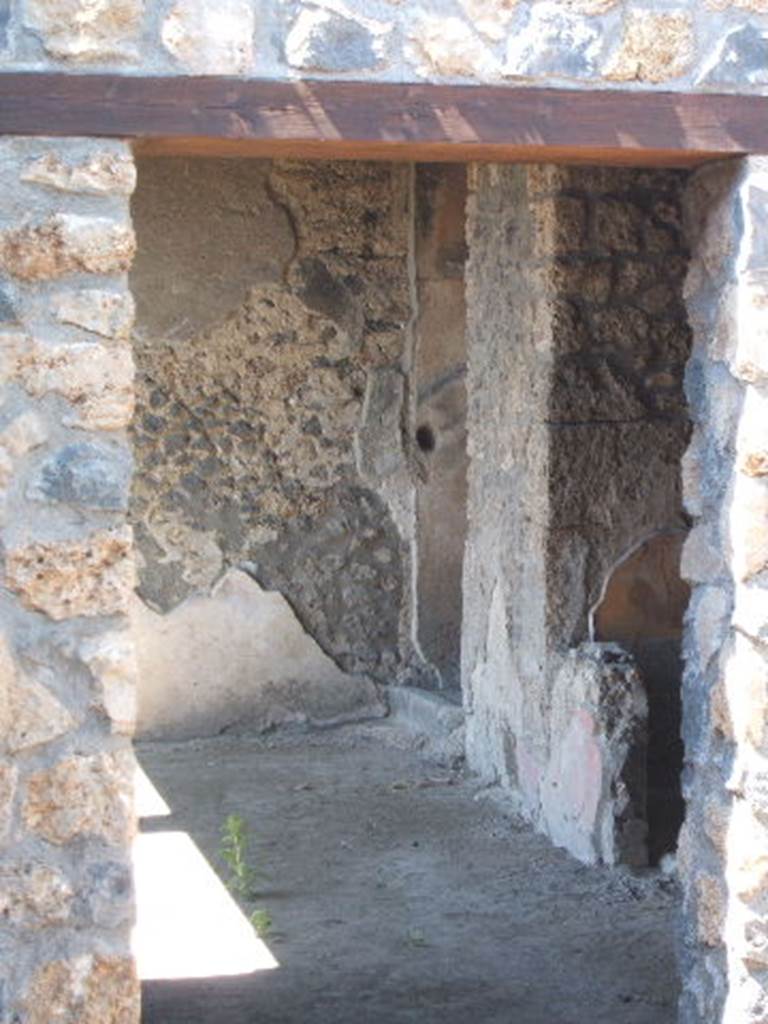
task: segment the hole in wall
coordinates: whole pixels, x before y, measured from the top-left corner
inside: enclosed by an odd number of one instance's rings
[[[433,452],[436,447],[436,437],[432,428],[427,424],[422,424],[416,428],[415,436],[417,445],[422,452],[429,453]]]
[[[648,853],[650,864],[658,864],[664,855],[675,851],[684,813],[681,780],[684,753],[681,732],[682,636],[684,616],[690,594],[689,586],[680,577],[680,558],[686,531],[676,530],[653,535],[635,548],[615,566],[608,579],[602,599],[594,613],[594,636],[597,641],[617,641],[633,655],[645,687],[648,702],[647,787]]]

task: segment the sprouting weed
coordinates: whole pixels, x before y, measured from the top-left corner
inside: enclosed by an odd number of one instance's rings
[[[229,814],[225,820],[221,833],[220,856],[229,869],[228,888],[243,903],[250,904],[256,894],[255,889],[260,874],[248,863],[248,854],[250,843],[247,826],[243,818],[236,814]],[[250,914],[249,921],[260,938],[266,937],[272,926],[272,916],[264,909],[253,909]]]

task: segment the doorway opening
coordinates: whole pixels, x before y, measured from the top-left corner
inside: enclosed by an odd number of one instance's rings
[[[677,479],[688,428],[681,380],[690,342],[681,300],[686,254],[678,215],[684,174],[592,168],[511,168],[168,157],[142,159],[132,209],[139,247],[130,282],[136,302],[137,413],[133,433],[136,468],[131,514],[140,562],[133,616],[141,673],[137,751],[172,813],[145,823],[145,835],[181,832],[221,870],[221,831],[229,816],[241,817],[269,870],[256,895],[273,924],[264,940],[277,966],[257,979],[148,980],[145,1022],[265,1020],[358,1019],[361,998],[377,1020],[458,1020],[482,1007],[485,1019],[572,1021],[575,991],[592,1019],[633,1024],[674,1020],[675,980],[670,958],[674,884],[658,873],[620,874],[613,866],[654,864],[673,844],[656,792],[679,785],[679,770],[651,752],[674,740],[674,687],[650,683],[648,643],[671,641],[663,611],[647,608],[650,633],[624,633],[608,612],[621,572],[612,575],[590,636],[590,616],[612,567],[642,536],[685,529]],[[559,980],[533,963],[552,939],[545,911],[553,893],[575,891],[550,962]],[[645,911],[615,928],[630,897]],[[579,938],[585,905],[593,916],[588,944]],[[577,981],[594,977],[600,960],[601,995]],[[527,946],[515,935],[519,919],[529,922]]]

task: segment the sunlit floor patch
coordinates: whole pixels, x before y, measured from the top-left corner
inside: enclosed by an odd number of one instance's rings
[[[277,962],[190,837],[184,832],[159,832],[138,835],[134,847],[134,869],[138,910],[132,941],[140,977],[145,980],[239,975],[277,967]]]
[[[169,806],[148,776],[140,764],[136,760],[134,774],[134,795],[136,812],[139,818],[161,817],[170,815],[171,811]]]

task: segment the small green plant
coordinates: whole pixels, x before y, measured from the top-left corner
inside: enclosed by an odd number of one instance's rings
[[[261,909],[256,909],[251,914],[249,919],[256,932],[259,937],[264,938],[268,935],[272,927],[272,918],[268,911]]]
[[[227,883],[233,893],[245,900],[249,900],[254,894],[254,888],[256,880],[256,872],[248,863],[247,858],[249,842],[245,820],[239,815],[230,813],[225,820],[222,832],[220,852],[222,858],[230,869],[230,876]]]
[[[405,940],[407,945],[416,948],[425,948],[428,944],[426,938],[422,930],[416,927],[412,927],[408,929]]]
[[[251,903],[256,895],[256,886],[260,874],[248,863],[248,854],[250,843],[246,821],[239,815],[230,813],[225,820],[221,833],[220,856],[229,869],[228,887],[239,901],[246,904]],[[273,923],[270,913],[264,909],[257,908],[250,911],[249,920],[259,937],[264,938],[270,931]]]

